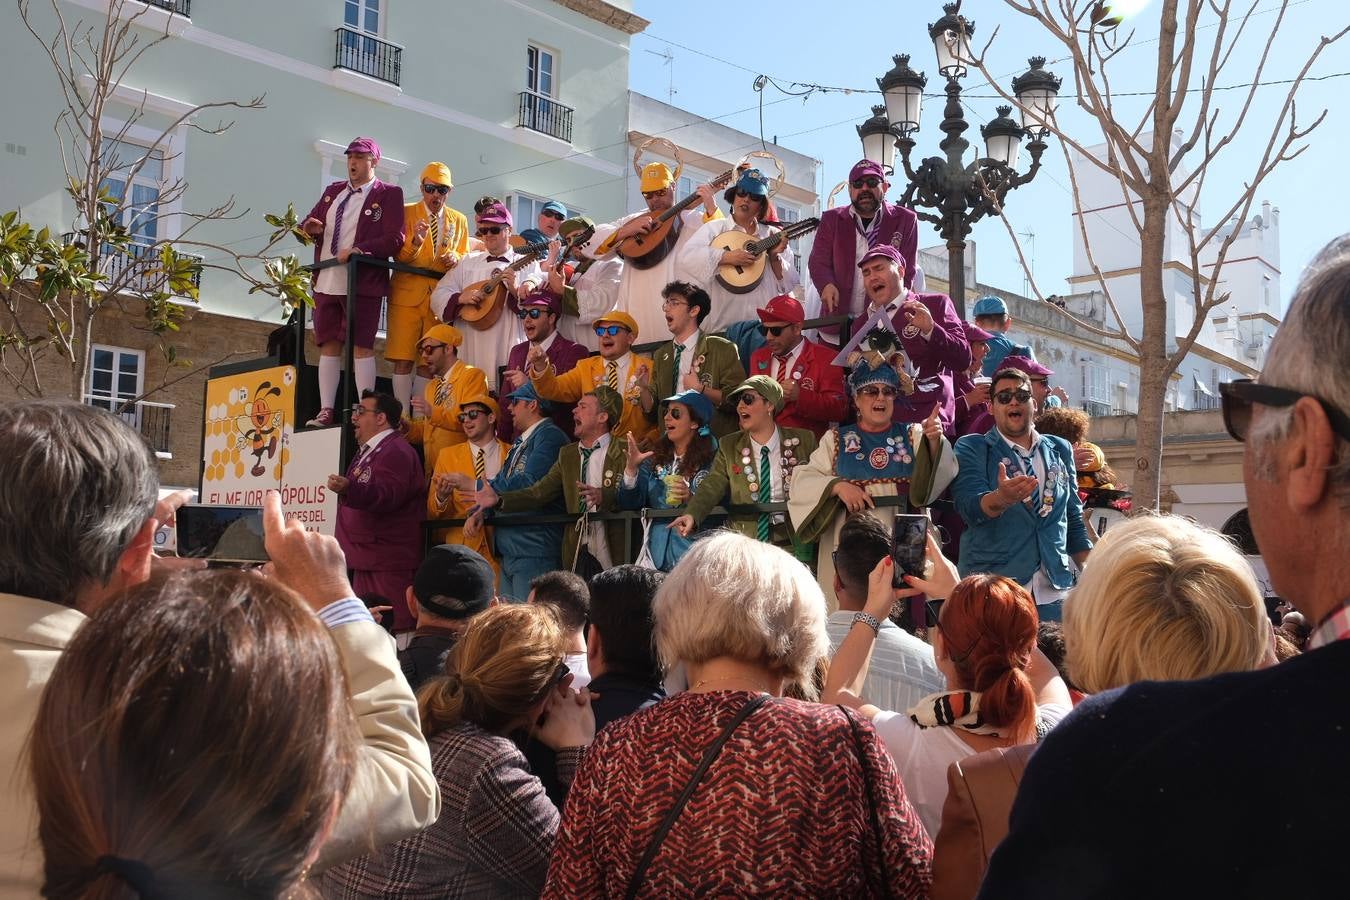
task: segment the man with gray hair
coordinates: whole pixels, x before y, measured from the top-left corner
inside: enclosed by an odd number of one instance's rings
[[[0,824],[0,897],[36,897],[43,885],[43,862],[37,840],[37,814],[22,752],[44,688],[63,651],[83,624],[108,598],[151,577],[155,533],[190,496],[183,490],[157,502],[158,477],[154,455],[133,428],[107,411],[71,402],[38,400],[0,404],[0,456],[6,467],[0,482],[0,722],[0,807],[6,814]],[[321,864],[365,852],[433,823],[439,812],[439,795],[426,743],[419,730],[415,698],[400,672],[392,643],[357,600],[349,597],[322,605],[311,603],[331,631],[352,688],[351,704],[363,740],[351,788],[321,856]],[[345,564],[333,538],[316,535],[279,544],[285,555],[272,554],[278,569],[332,575],[346,585]],[[275,522],[282,522],[278,494],[269,492]],[[306,583],[290,585],[306,597]]]
[[[1344,811],[1350,803],[1350,704],[1350,592],[1350,380],[1343,369],[1350,356],[1350,234],[1333,241],[1310,263],[1270,349],[1260,381],[1240,380],[1221,385],[1225,422],[1232,437],[1245,443],[1244,478],[1252,527],[1275,588],[1314,625],[1307,652],[1271,668],[1190,682],[1139,684],[1090,697],[1053,731],[1031,758],[1012,811],[1009,834],[994,854],[980,897],[1211,897],[1343,896],[1346,879],[1336,861],[1344,851]],[[1278,848],[1293,848],[1302,864],[1292,867]],[[1273,766],[1279,770],[1279,788],[1271,786]]]

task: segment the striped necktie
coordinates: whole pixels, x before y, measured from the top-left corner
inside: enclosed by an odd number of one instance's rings
[[[1029,453],[1024,455],[1019,448],[1014,448],[1014,455],[1017,460],[1022,474],[1037,480],[1037,488],[1023,501],[1030,507],[1034,509],[1039,500],[1039,480],[1034,466],[1035,448]]]
[[[589,448],[583,447],[580,448],[581,458],[579,476],[578,480],[584,483],[587,483],[589,462],[592,455],[598,448],[598,444]],[[580,507],[584,510],[589,508],[588,502],[583,500]]]
[[[606,369],[605,382],[608,387],[617,392],[619,388],[617,368],[617,362],[611,361],[607,363]]]
[[[674,388],[678,390],[681,380],[680,376],[681,370],[681,361],[684,348],[683,344],[678,343],[675,345],[674,358]]]
[[[478,448],[473,459],[473,466],[475,477],[481,482],[486,478],[485,469],[485,459],[483,449]]]
[[[330,254],[336,255],[338,251],[338,241],[345,210],[351,198],[362,193],[362,189],[350,189],[340,202],[335,212],[333,231],[330,240]]]
[[[447,375],[438,380],[435,396],[435,404],[438,406],[444,406],[449,397],[450,391],[450,381],[447,372]]]
[[[772,498],[771,471],[768,447],[761,447],[760,453],[758,494],[756,500],[760,503],[770,503]],[[761,514],[758,519],[757,526],[757,537],[762,542],[769,542],[771,534],[771,523],[769,514]]]
[[[439,215],[431,217],[429,228],[431,243],[433,251],[433,255],[437,255],[439,250]]]
[[[775,355],[778,362],[778,367],[775,379],[781,383],[786,381],[788,373],[788,362],[791,354]]]

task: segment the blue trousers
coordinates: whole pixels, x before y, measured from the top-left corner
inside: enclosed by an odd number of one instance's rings
[[[501,596],[515,602],[526,602],[530,591],[530,583],[536,576],[558,569],[557,557],[506,557],[501,560],[502,573],[501,578]]]

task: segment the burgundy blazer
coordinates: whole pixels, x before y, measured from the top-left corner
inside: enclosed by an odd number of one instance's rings
[[[835,284],[842,302],[838,313],[858,315],[866,308],[853,309],[847,308],[855,280],[858,276],[856,240],[857,232],[850,205],[824,211],[808,262],[810,278],[819,292],[828,284]],[[878,242],[890,244],[898,248],[905,262],[904,287],[909,288],[915,270],[918,222],[916,213],[907,207],[883,203],[881,212],[882,218],[877,238]]]
[[[995,424],[987,405],[982,404],[972,408],[967,405],[963,396],[975,388],[973,379],[965,370],[953,374],[953,383],[955,410],[954,432],[956,437],[972,434],[984,434]]]
[[[376,177],[364,194],[364,203],[359,211],[354,210],[349,202],[343,217],[356,213],[359,217],[353,245],[367,255],[383,258],[394,257],[402,246],[405,238],[402,189],[396,185],[383,183]],[[382,297],[388,294],[390,270],[379,267],[363,265],[357,268],[357,295],[365,297]],[[325,222],[329,206],[343,194],[349,182],[344,180],[329,185],[308,216]],[[322,243],[331,237],[325,233],[316,238],[314,262],[319,262]]]
[[[580,360],[590,355],[589,349],[556,333],[554,339],[546,353],[547,357],[559,375],[573,369]],[[574,433],[573,404],[565,404],[558,401],[544,401],[552,405],[554,410],[550,416],[553,421],[568,437],[569,442],[575,440]],[[513,417],[504,399],[505,395],[509,393],[504,382],[502,388],[501,414],[498,418],[497,434],[500,439],[509,443],[515,438]],[[528,339],[511,348],[506,368],[525,371],[529,345]]]
[[[843,421],[849,412],[850,406],[844,383],[844,368],[831,364],[837,351],[803,338],[803,350],[790,375],[799,381],[798,400],[786,404],[776,417],[776,421],[780,426],[811,430],[819,440],[831,422]],[[767,345],[758,348],[751,354],[749,374],[777,378],[777,363]]]
[[[423,543],[420,527],[425,517],[427,489],[423,465],[416,452],[403,436],[396,432],[385,437],[365,458],[353,460],[346,473],[348,488],[339,498],[336,535],[351,569],[365,571],[414,571],[421,564]]]
[[[937,378],[941,384],[941,391],[916,392],[908,397],[897,397],[894,410],[894,422],[921,422],[931,413],[934,403],[940,404],[944,432],[950,437],[954,436],[955,414],[953,375],[969,368],[971,360],[970,347],[952,301],[947,295],[930,293],[919,294],[909,293],[910,298],[919,300],[929,309],[935,327],[927,340],[917,334],[906,335],[907,318],[902,310],[897,310],[891,322],[900,338],[905,354],[913,362],[918,378]],[[863,316],[853,321],[852,334],[859,332],[867,321]]]

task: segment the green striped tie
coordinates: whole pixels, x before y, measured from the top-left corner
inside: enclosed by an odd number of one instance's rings
[[[757,500],[760,503],[770,503],[772,498],[771,473],[768,447],[762,447],[760,453],[759,476],[759,484]],[[767,514],[761,514],[758,519],[757,528],[757,538],[763,542],[769,542],[771,534],[771,517]]]
[[[587,482],[587,477],[589,462],[592,455],[599,446],[594,446],[589,448],[584,447],[580,447],[580,475],[579,480],[583,482]],[[583,498],[580,505],[583,512],[589,508],[589,503]]]

